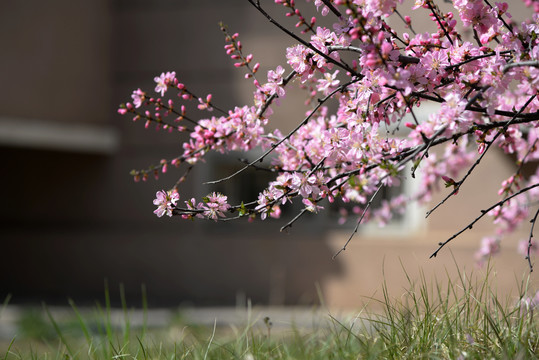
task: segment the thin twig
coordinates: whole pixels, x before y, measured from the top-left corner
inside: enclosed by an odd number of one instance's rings
[[[531,260],[530,251],[532,247],[532,243],[533,233],[537,218],[539,214],[539,208],[538,208],[532,220],[530,221],[532,225],[531,226],[529,239],[528,241],[527,254],[526,258],[528,262],[530,268],[530,272],[533,272],[533,266],[531,262]]]
[[[257,116],[260,118],[271,104],[277,97],[279,96],[275,93],[266,99],[264,104],[258,111]],[[293,71],[287,75],[283,80],[283,84],[281,85],[285,86],[290,82],[297,73]]]
[[[325,60],[338,66],[349,72],[355,76],[361,78],[362,75],[358,73],[348,65],[346,63],[337,61],[310,44],[284,27],[280,24],[274,19],[262,8],[260,4],[260,0],[247,0],[261,13],[273,24],[288,35],[308,48],[324,58]]]
[[[410,22],[410,24],[407,23],[405,19],[397,9],[396,8],[394,12],[399,16],[399,17],[408,27],[413,34],[413,35],[417,35],[412,26]]]
[[[493,7],[489,2],[488,0],[484,0],[487,5],[492,9],[495,11],[496,11],[497,15],[498,18],[511,33],[514,34],[512,26],[509,25],[502,17]]]
[[[349,85],[358,80],[354,80],[340,86],[329,94],[324,98],[318,101],[317,106],[312,110],[308,116],[307,115],[301,123],[286,136],[276,143],[272,145],[270,149],[253,161],[239,170],[232,174],[224,178],[219,179],[214,181],[207,182],[204,184],[216,184],[230,179],[239,174],[245,170],[252,165],[262,160],[272,152],[280,145],[287,140],[303,126],[304,126],[322,105],[336,93],[341,91],[345,89]]]
[[[436,18],[437,21],[441,29],[443,30],[444,34],[450,43],[452,46],[453,44],[453,42],[449,35],[449,34],[443,25],[436,11],[433,7],[430,0],[428,0],[427,3],[430,9]]]
[[[481,211],[481,215],[479,216],[470,223],[463,228],[458,232],[445,241],[440,243],[438,249],[429,257],[431,258],[436,257],[439,251],[446,245],[465,231],[472,228],[478,221],[492,210],[497,207],[502,205],[511,199],[534,188],[539,186],[539,183],[537,183],[522,189],[510,196],[498,202],[486,209]]]
[[[441,128],[431,137],[428,142],[425,142],[426,147],[423,152],[423,150],[421,150],[423,153],[421,157],[417,163],[417,165],[414,164],[412,168],[411,174],[412,178],[415,178],[415,172],[418,168],[419,164],[428,153],[429,150],[436,139],[439,135],[440,135],[446,130],[447,126],[445,126]],[[411,158],[415,158],[415,154],[411,156]]]
[[[322,0],[322,1],[325,5],[326,6],[340,19],[343,17],[339,10],[333,6],[333,5],[330,0]]]
[[[504,74],[505,73],[510,69],[514,67],[520,67],[529,66],[539,68],[539,60],[536,60],[532,61],[526,61],[514,63],[510,63],[505,65],[503,69]]]
[[[354,46],[332,45],[327,47],[328,51],[330,52],[336,50],[342,50],[356,52],[361,54],[365,52],[360,48]],[[416,64],[420,62],[420,59],[416,57],[404,55],[399,54],[398,58],[399,62],[400,62],[405,65],[408,64]]]
[[[346,250],[346,248],[354,236],[357,232],[359,228],[359,226],[365,215],[367,211],[370,207],[374,199],[379,192],[380,190],[383,186],[383,184],[380,184],[375,192],[371,197],[366,205],[366,206],[358,220],[354,229],[352,233],[344,245],[337,253],[333,255],[332,259],[334,259],[342,252]]]
[[[282,227],[281,226],[280,232],[284,232],[285,230],[293,225],[293,223],[297,221],[300,217],[306,213],[307,209],[308,208],[303,208],[295,217]]]
[[[495,56],[497,53],[495,52],[491,52],[491,53],[475,56],[474,56],[463,61],[459,63],[445,67],[445,70],[450,70],[457,67],[461,66],[473,61],[484,58],[489,57]],[[513,50],[505,50],[507,51],[503,51],[499,52],[500,55],[507,54],[514,52]]]
[[[492,145],[494,144],[497,139],[512,123],[516,118],[516,116],[526,109],[526,108],[531,102],[535,97],[537,95],[532,95],[528,100],[513,118],[504,125],[502,129],[497,132],[491,141],[489,141],[487,146],[483,152],[480,156],[468,170],[464,177],[460,181],[456,182],[454,187],[452,191],[441,201],[433,208],[426,213],[426,218],[439,207],[443,204],[453,195],[457,193],[462,185],[468,177],[479,164]]]

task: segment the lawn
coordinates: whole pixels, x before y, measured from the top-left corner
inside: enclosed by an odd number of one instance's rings
[[[216,324],[212,326],[191,323],[183,318],[180,310],[162,326],[153,326],[143,298],[142,320],[133,321],[131,308],[111,309],[109,293],[105,290],[105,303],[90,311],[82,311],[71,301],[69,311],[60,315],[44,305],[42,309],[27,309],[19,316],[17,335],[12,340],[0,344],[0,356],[8,359],[302,359],[539,359],[538,319],[535,300],[526,296],[529,291],[526,280],[519,284],[520,296],[509,299],[500,299],[493,290],[491,279],[460,272],[457,278],[430,284],[422,277],[416,281],[409,278],[409,286],[402,296],[396,299],[390,297],[384,285],[380,298],[369,300],[378,309],[375,313],[367,308],[357,310],[353,315],[334,317],[328,311],[323,320],[307,327],[298,324],[285,327],[273,326],[271,318],[246,316],[245,324]]]

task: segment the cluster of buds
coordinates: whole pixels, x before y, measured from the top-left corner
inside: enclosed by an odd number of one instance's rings
[[[314,28],[316,21],[316,17],[312,17],[310,21],[307,21],[298,8],[295,7],[295,0],[275,0],[275,3],[280,4],[289,9],[289,10],[286,14],[287,18],[288,17],[298,16],[298,21],[295,26],[296,28],[305,27],[301,31],[302,35],[308,32],[316,33]]]
[[[226,51],[227,55],[229,55],[231,59],[235,61],[234,65],[236,68],[245,67],[249,70],[248,71],[245,76],[245,78],[249,78],[254,77],[259,69],[260,65],[259,63],[255,63],[254,66],[250,66],[253,59],[253,55],[249,54],[245,56],[242,51],[242,46],[241,41],[238,40],[239,34],[237,33],[230,35],[227,30],[223,23],[220,24],[221,30],[225,35],[226,44],[224,47]]]

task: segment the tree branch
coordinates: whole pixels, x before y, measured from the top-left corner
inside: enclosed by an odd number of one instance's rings
[[[354,229],[352,233],[344,245],[338,252],[333,255],[332,259],[335,259],[341,252],[345,251],[348,245],[352,239],[354,235],[358,232],[359,226],[365,215],[367,211],[370,207],[374,199],[379,192],[380,190],[383,186],[383,184],[379,184],[378,188],[377,189],[373,194],[366,205],[366,206],[358,220]]]
[[[318,101],[317,106],[308,114],[305,119],[299,123],[289,134],[280,140],[276,143],[272,145],[270,149],[253,161],[239,170],[232,174],[224,178],[213,181],[207,182],[204,184],[216,184],[230,179],[239,174],[245,170],[252,165],[262,160],[272,152],[280,145],[287,140],[303,126],[304,126],[322,105],[336,93],[344,90],[347,86],[359,80],[354,80],[340,86],[333,91],[324,98]]]
[[[284,27],[271,17],[260,5],[260,0],[247,0],[261,13],[273,24],[288,35],[308,48],[316,53],[321,56],[329,62],[334,64],[349,72],[355,76],[360,78],[363,76],[357,72],[345,63],[339,62],[319,50]]]
[[[526,258],[528,262],[531,273],[533,270],[533,266],[531,262],[531,258],[530,253],[532,247],[532,243],[533,233],[537,218],[539,214],[539,208],[538,208],[532,220],[530,221],[532,225],[531,226],[530,233],[528,241],[527,254]]]
[[[511,199],[532,189],[539,186],[539,183],[524,188],[510,196],[498,202],[485,210],[481,210],[481,215],[475,219],[465,227],[445,241],[440,243],[438,249],[429,257],[431,258],[436,257],[439,251],[451,241],[457,237],[465,231],[472,228],[478,221],[492,210],[498,206],[502,205]]]

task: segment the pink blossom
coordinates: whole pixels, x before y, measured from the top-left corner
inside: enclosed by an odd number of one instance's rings
[[[317,8],[318,11],[321,5],[322,7],[322,8],[321,12],[322,16],[326,16],[329,12],[329,8],[323,4],[324,3],[320,0],[315,0],[315,2],[314,3]]]
[[[137,109],[138,108],[139,108],[144,100],[145,100],[145,97],[146,93],[139,88],[139,89],[133,91],[132,97],[133,99],[133,103]]]
[[[495,237],[484,237],[481,242],[481,248],[476,252],[475,256],[478,263],[481,267],[487,259],[491,256],[497,254],[500,250],[500,239]]]
[[[202,205],[202,209],[205,209],[203,215],[212,220],[216,220],[220,217],[226,217],[225,212],[231,207],[227,202],[227,197],[219,193],[213,192],[203,199],[204,201],[204,205]]]
[[[310,212],[317,213],[318,213],[319,210],[323,209],[323,206],[318,205],[316,202],[311,199],[307,198],[306,198],[302,200],[302,201],[305,206],[305,209]]]
[[[533,297],[525,296],[520,300],[520,310],[522,315],[527,315],[533,312],[539,305],[539,291],[537,291]]]
[[[286,49],[288,50],[286,54],[288,64],[300,75],[306,72],[310,67],[310,65],[306,58],[307,54],[309,53],[306,48],[302,45],[297,45]]]
[[[321,79],[317,80],[318,84],[317,89],[320,92],[325,95],[328,95],[331,91],[335,89],[335,88],[340,82],[336,77],[340,70],[336,70],[332,75],[328,72],[324,73],[324,77]]]
[[[173,84],[175,79],[176,79],[176,73],[174,72],[168,72],[166,73],[162,73],[159,77],[155,77],[154,80],[157,84],[158,85],[154,88],[156,92],[161,94],[161,96],[164,96],[164,94],[167,90],[168,89],[168,85]]]
[[[173,215],[173,210],[176,205],[177,201],[179,201],[179,195],[177,191],[173,190],[166,192],[163,190],[161,190],[156,193],[156,199],[154,199],[153,204],[159,206],[154,212],[158,217],[162,217],[165,214],[170,217]]]

